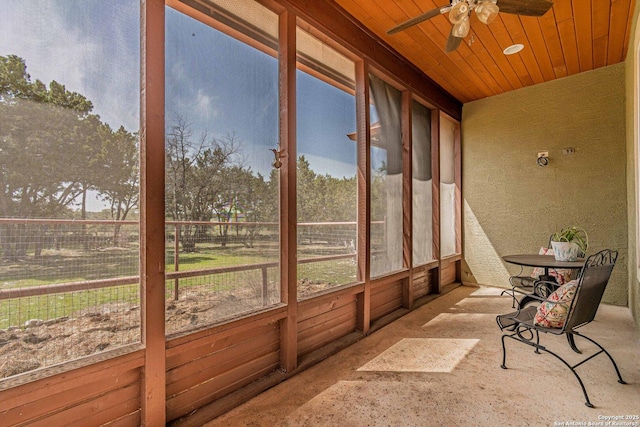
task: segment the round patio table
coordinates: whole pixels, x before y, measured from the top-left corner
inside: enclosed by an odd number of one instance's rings
[[[502,257],[503,260],[509,263],[525,266],[536,267],[540,267],[545,269],[545,275],[548,275],[548,268],[559,269],[579,269],[583,267],[585,260],[584,258],[579,258],[575,261],[557,261],[554,256],[550,255],[528,254],[518,254],[516,255],[507,255]]]
[[[518,254],[514,255],[507,255],[502,257],[503,260],[509,263],[524,266],[544,268],[544,274],[539,277],[540,280],[551,282],[557,282],[554,276],[549,275],[549,269],[580,269],[584,266],[585,258],[579,258],[575,261],[557,261],[553,255],[525,254]],[[520,303],[521,307],[533,299],[525,296]],[[534,289],[534,294],[541,297],[545,297],[549,295],[541,295],[535,292],[535,287]],[[550,288],[548,294],[551,290]]]

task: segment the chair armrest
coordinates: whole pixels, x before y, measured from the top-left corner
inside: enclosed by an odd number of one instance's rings
[[[561,286],[557,282],[542,280],[538,280],[533,284],[534,292],[537,296],[548,297],[552,292],[556,290]]]
[[[515,313],[513,313],[516,317],[519,313],[524,307],[520,307],[522,299],[520,296],[525,297],[531,300],[536,303],[541,303],[546,301],[546,299],[540,296],[530,292],[525,292],[517,288],[513,288],[509,289],[506,289],[501,292],[501,295],[507,294],[511,297],[514,302],[516,307],[519,307]]]
[[[515,276],[511,276],[509,277],[509,281],[512,287],[529,288],[531,288],[537,279],[533,277],[524,275],[519,275]]]

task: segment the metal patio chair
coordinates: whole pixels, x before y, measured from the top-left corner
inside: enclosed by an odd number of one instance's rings
[[[577,331],[577,329],[591,322],[594,318],[618,255],[617,251],[604,250],[588,257],[575,283],[570,286],[575,286],[575,293],[572,299],[566,302],[566,318],[560,327],[542,326],[534,321],[539,308],[533,305],[528,305],[511,313],[497,316],[496,320],[501,330],[505,332],[502,336],[502,342],[503,358],[501,368],[506,369],[506,354],[505,339],[509,338],[536,348],[535,353],[542,351],[550,354],[559,360],[572,371],[581,386],[585,399],[585,405],[592,408],[584,383],[575,369],[601,353],[605,353],[612,363],[618,377],[618,383],[626,384],[622,378],[617,365],[613,358],[599,343]],[[574,352],[581,353],[575,346],[574,337],[581,337],[589,341],[598,347],[599,351],[572,365],[563,358],[540,343],[540,332],[566,336]],[[532,295],[542,304],[547,304],[552,307],[565,301],[552,301]]]

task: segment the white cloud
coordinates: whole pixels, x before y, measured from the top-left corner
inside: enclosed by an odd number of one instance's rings
[[[95,113],[115,128],[123,125],[130,130],[137,130],[139,126],[139,58],[131,56],[131,48],[125,44],[132,42],[126,32],[112,33],[111,37],[105,37],[103,20],[121,18],[122,13],[115,16],[104,15],[90,16],[93,32],[85,32],[82,25],[74,25],[74,19],[81,19],[85,17],[65,16],[64,13],[75,9],[68,7],[60,7],[62,3],[51,1],[5,1],[3,3],[3,12],[0,16],[0,55],[14,54],[24,59],[33,82],[38,79],[47,84],[53,80],[65,85],[68,90],[80,93],[92,101]]]
[[[216,117],[218,114],[218,112],[214,105],[214,99],[203,91],[204,90],[199,88],[196,96],[195,105],[198,107],[196,112],[200,118],[204,119]]]

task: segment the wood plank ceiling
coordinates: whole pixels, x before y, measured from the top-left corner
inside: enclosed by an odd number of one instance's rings
[[[369,29],[460,101],[464,103],[625,61],[635,0],[554,0],[552,9],[541,17],[528,17],[502,13],[489,25],[482,24],[474,14],[471,19],[471,31],[456,51],[447,54],[444,49],[451,27],[447,15],[440,15],[394,35],[388,36],[385,32],[394,26],[431,9],[448,5],[449,0],[333,0]],[[507,56],[503,52],[504,48],[517,43],[524,44],[524,49],[519,53]]]

